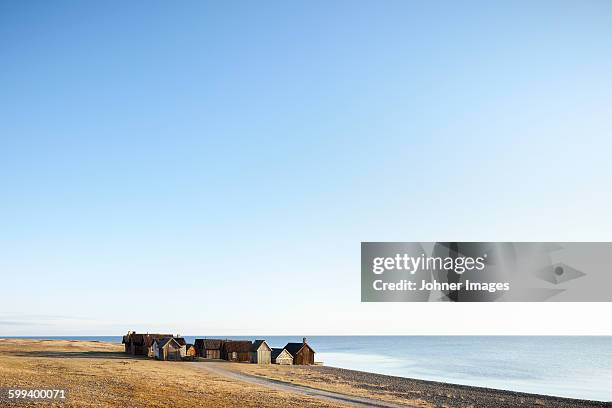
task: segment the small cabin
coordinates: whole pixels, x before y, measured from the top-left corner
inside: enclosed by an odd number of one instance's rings
[[[146,355],[149,357],[154,357],[153,352],[153,344],[156,340],[160,340],[169,337],[173,337],[172,335],[164,334],[145,334],[144,337],[144,346],[146,350]]]
[[[303,343],[288,343],[284,348],[293,356],[293,365],[314,365],[314,356],[315,352],[307,343],[306,338],[303,338]]]
[[[293,357],[286,349],[282,348],[272,348],[271,353],[271,364],[288,365],[293,365]]]
[[[186,358],[190,360],[194,360],[197,356],[197,351],[194,345],[192,344],[186,344]]]
[[[258,364],[271,364],[271,349],[268,345],[265,340],[256,340],[251,344],[250,355],[250,362]]]
[[[252,344],[251,341],[233,340],[228,340],[224,342],[222,353],[222,358],[229,361],[240,362],[249,362],[251,357],[250,353]]]
[[[194,344],[197,352],[198,356],[209,359],[221,359],[221,355],[223,347],[224,341],[220,339],[196,339]]]
[[[180,348],[180,353],[181,357],[185,357],[187,354],[187,345],[186,340],[182,337],[177,337],[179,336],[173,338],[179,344]]]
[[[156,339],[153,344],[152,349],[152,353],[154,358],[161,360],[167,360],[180,361],[182,358],[181,352],[182,346],[177,342],[175,338],[171,337],[167,337],[162,339]]]
[[[123,336],[122,341],[125,347],[125,352],[134,355],[146,355],[151,356],[151,347],[153,343],[156,339],[160,339],[173,336],[170,334],[153,334],[145,333],[147,334],[137,333],[133,331],[129,331],[127,335]]]

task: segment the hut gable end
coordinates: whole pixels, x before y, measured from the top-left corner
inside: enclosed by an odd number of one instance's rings
[[[301,343],[289,343],[284,347],[294,358],[293,364],[298,365],[309,365],[314,364],[314,357],[315,351],[304,341]]]
[[[273,364],[288,365],[293,365],[293,357],[288,351],[283,348],[273,348],[271,352],[271,361]]]
[[[252,343],[250,351],[255,352],[262,350],[260,351],[271,351],[271,349],[268,345],[265,340],[256,340]]]

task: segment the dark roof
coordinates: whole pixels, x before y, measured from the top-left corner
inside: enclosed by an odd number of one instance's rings
[[[236,352],[240,353],[249,352],[252,344],[251,341],[245,340],[247,341],[229,340],[225,342],[224,347],[225,351],[229,353],[230,352]]]
[[[157,339],[154,341],[157,342],[159,348],[163,348],[164,347],[170,342],[174,340],[175,344],[176,343],[176,339],[172,337],[165,337],[167,338]]]
[[[201,349],[212,350],[219,350],[221,349],[223,344],[223,340],[217,339],[196,339],[195,342],[196,347]]]
[[[132,343],[136,345],[144,345],[144,334],[140,334],[134,333],[130,335],[129,334],[127,341],[129,342],[127,343]]]
[[[291,355],[295,357],[298,352],[305,346],[308,346],[312,351],[314,354],[314,350],[306,343],[288,343],[285,347],[285,348]]]
[[[183,346],[187,344],[185,339],[182,337],[176,337],[175,339],[180,346]]]
[[[172,337],[172,334],[149,334],[135,333],[133,332],[123,337],[122,342],[127,344],[132,343],[139,346],[148,346],[152,345],[152,344],[155,339],[159,339],[167,337]]]
[[[152,345],[155,340],[162,339],[170,337],[174,337],[170,334],[147,334],[145,335],[144,336],[144,345],[148,347],[152,346]]]
[[[281,354],[284,349],[285,348],[272,348],[271,357],[273,359],[275,359]]]
[[[295,357],[296,355],[303,346],[305,344],[301,343],[288,343],[285,347],[285,348],[291,355]]]
[[[265,341],[266,340],[256,340],[252,343],[250,352],[251,351],[253,352],[258,351],[262,344],[265,344],[269,347]]]

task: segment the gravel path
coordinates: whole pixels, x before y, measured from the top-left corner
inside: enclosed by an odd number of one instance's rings
[[[204,362],[200,363],[196,363],[198,367],[214,374],[270,388],[281,391],[296,393],[329,401],[338,402],[357,407],[401,408],[406,408],[411,406],[397,404],[373,399],[337,393],[318,389],[289,383],[287,382],[264,378],[236,372],[224,367],[226,363],[216,362]]]

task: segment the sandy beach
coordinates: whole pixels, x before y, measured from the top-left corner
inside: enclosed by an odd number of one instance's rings
[[[67,401],[44,402],[20,401],[13,406],[59,406],[104,407],[108,406],[155,407],[225,407],[240,406],[263,407],[293,406],[330,407],[363,406],[456,407],[610,407],[610,403],[567,399],[402,378],[322,366],[293,366],[259,365],[208,361],[188,362],[167,362],[126,355],[121,344],[83,341],[0,339],[0,388],[60,388],[69,390]]]

